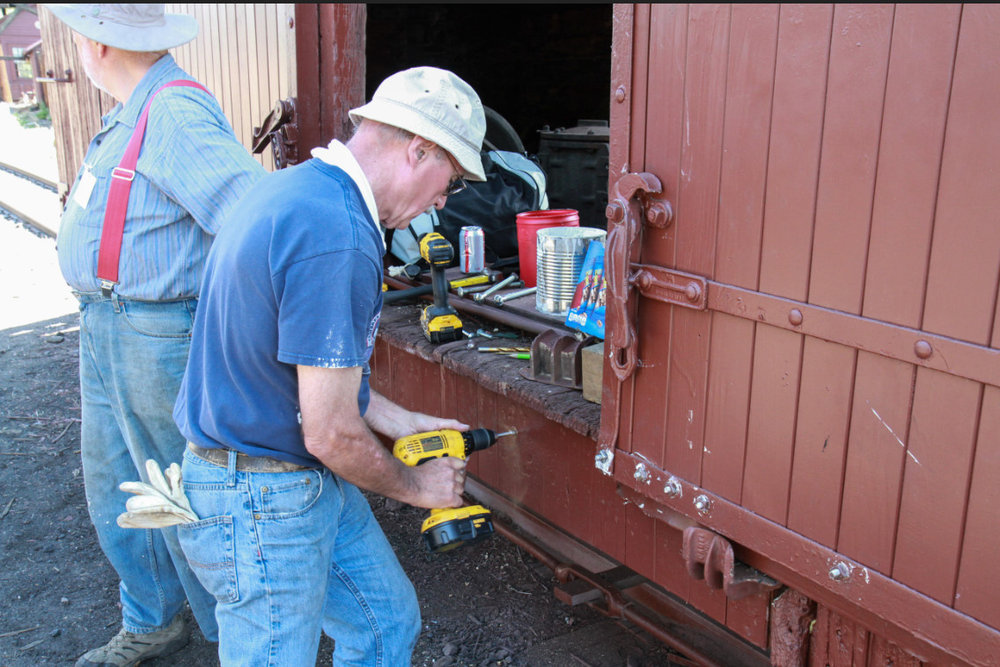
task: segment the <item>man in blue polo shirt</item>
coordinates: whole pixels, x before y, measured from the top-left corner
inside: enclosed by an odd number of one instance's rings
[[[408,411],[369,388],[368,371],[382,304],[382,259],[385,249],[379,225],[400,229],[429,207],[443,208],[447,196],[464,188],[464,179],[485,181],[480,156],[486,120],[474,89],[449,71],[424,66],[397,73],[380,84],[370,103],[350,112],[357,129],[346,145],[335,141],[302,164],[266,176],[236,206],[210,252],[186,373],[173,416],[189,443],[182,467],[186,494],[200,520],[178,527],[179,542],[201,581],[217,600],[220,664],[314,665],[322,630],[335,639],[335,664],[399,666],[408,664],[421,624],[415,593],[358,487],[423,508],[459,507],[464,486],[464,461],[440,458],[415,468],[404,466],[380,443],[375,431],[392,439],[439,428],[468,429],[462,422]]]

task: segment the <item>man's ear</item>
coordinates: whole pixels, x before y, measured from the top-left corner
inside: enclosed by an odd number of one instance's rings
[[[425,159],[431,154],[431,150],[435,147],[435,144],[419,136],[414,136],[407,146],[407,154],[409,160],[414,166]]]

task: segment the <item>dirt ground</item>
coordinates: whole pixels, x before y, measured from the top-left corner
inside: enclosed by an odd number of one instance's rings
[[[0,217],[0,554],[0,667],[71,664],[86,651],[116,634],[120,621],[116,575],[102,555],[86,512],[79,451],[80,417],[77,352],[78,324],[74,301],[58,275],[54,241]],[[422,607],[424,629],[413,657],[414,666],[485,665],[632,667],[675,664],[663,646],[627,622],[609,619],[585,606],[570,608],[553,598],[553,573],[499,535],[479,544],[432,557],[417,537],[424,511],[371,497],[373,509],[417,588]],[[194,631],[187,646],[175,655],[144,664],[199,667],[217,664],[215,648]],[[324,637],[317,664],[330,665],[333,643]]]

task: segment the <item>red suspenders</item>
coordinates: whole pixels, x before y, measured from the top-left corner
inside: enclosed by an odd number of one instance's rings
[[[123,157],[118,166],[113,171],[101,236],[97,274],[103,294],[109,297],[113,287],[117,284],[120,255],[124,225],[132,182],[146,127],[149,108],[153,98],[165,88],[176,86],[185,86],[197,88],[209,92],[204,86],[193,81],[177,80],[165,84],[156,90],[150,98],[137,122]]]

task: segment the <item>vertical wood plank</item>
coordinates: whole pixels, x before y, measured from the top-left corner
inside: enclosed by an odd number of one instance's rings
[[[880,134],[882,123],[893,9],[891,5],[863,4],[859,5],[837,5],[834,14],[826,102],[823,118],[823,135],[809,291],[809,303],[860,314]]]
[[[886,99],[881,137],[863,310],[865,316],[911,327],[920,325],[930,245],[951,79],[961,6],[956,4],[899,4],[896,8],[886,90]]]
[[[761,291],[801,301],[806,301],[821,140],[832,13],[829,5],[782,5],[780,9],[777,58],[775,70],[774,97],[768,163],[767,185],[759,286]]]
[[[975,382],[918,367],[908,445],[908,458],[905,463],[896,550],[892,572],[893,578],[950,606],[953,600],[967,496],[972,454],[980,406],[981,386]]]
[[[288,91],[288,95],[295,95],[297,91],[295,72],[293,66],[295,54],[295,42],[293,38],[294,18],[294,4],[282,3],[277,5],[276,22],[275,30],[278,38],[277,43],[277,54],[279,78],[279,90]]]
[[[270,49],[274,48],[274,38],[267,33],[267,14],[269,10],[266,6],[254,5],[253,18],[253,27],[257,52],[258,79],[260,82],[258,103],[262,110],[270,109],[278,98],[273,95],[278,92],[272,81],[270,70]],[[275,170],[274,160],[270,150],[265,150],[261,156],[263,164],[270,170]],[[261,118],[268,112],[264,110]]]
[[[909,436],[910,393],[915,371],[911,365],[861,351],[858,356],[850,435],[850,447],[846,463],[838,551],[886,575],[891,574],[903,470]]]
[[[862,315],[906,326],[919,327],[921,317],[948,100],[961,7],[957,5],[903,4],[896,6],[889,62]],[[910,365],[861,352],[858,357],[850,439],[845,470],[839,551],[885,574],[890,574],[906,447],[914,370]]]
[[[836,5],[833,18],[816,210],[809,285],[809,302],[847,312],[860,313],[881,124],[893,11],[890,5]],[[855,352],[849,348],[809,338],[803,349],[803,364],[789,506],[789,527],[830,547],[836,543],[853,378],[855,369]]]
[[[994,32],[1000,20],[1000,8],[994,5],[966,5],[962,13],[949,106],[923,324],[924,329],[984,345],[991,340],[1000,265],[1000,230],[994,174],[1000,173],[1000,120],[993,111],[1000,102],[1000,85],[995,72],[997,45]],[[922,465],[906,462],[894,572],[895,578],[949,605],[953,600],[979,413],[983,393],[980,384],[918,369],[911,432],[911,451]]]
[[[1000,628],[1000,592],[996,571],[996,561],[1000,547],[1000,487],[997,483],[1000,478],[1000,388],[988,386],[985,390],[979,428],[957,586],[954,603],[955,608],[995,628]]]
[[[766,166],[778,25],[778,7],[774,5],[741,5],[732,6],[723,152],[721,167],[715,277],[721,282],[753,289],[757,288],[766,181]],[[741,496],[750,395],[750,385],[755,327],[751,321],[713,313],[704,448],[701,477],[704,487],[736,502]]]
[[[728,6],[695,4],[690,7],[685,79],[685,132],[680,165],[682,177],[677,197],[677,218],[674,223],[676,268],[702,275],[711,275],[713,271],[719,196],[719,175],[722,158],[725,104],[719,104],[726,94],[730,13]],[[711,318],[700,312],[673,307],[673,322],[667,412],[666,444],[662,458],[665,468],[692,482],[701,485],[701,464],[704,450],[705,408],[707,392],[708,350]]]
[[[994,111],[1000,103],[1000,81],[996,74],[997,44],[994,31],[1000,24],[1000,5],[964,5],[962,15],[945,140],[923,329],[984,345],[990,340],[1000,266],[996,260],[1000,252],[1000,216],[995,176],[1000,170],[1000,119]],[[960,298],[956,298],[956,285],[961,286]]]
[[[624,162],[609,166],[609,193],[614,192],[614,186],[618,179],[633,171],[641,171],[644,167],[645,128],[647,107],[649,56],[652,28],[651,7],[647,2],[635,5],[632,24],[629,28],[634,36],[634,42],[616,52],[622,56],[631,58],[627,66],[621,65],[622,75],[627,70],[630,75],[626,88],[629,134],[621,136],[621,116],[612,116],[618,123],[612,126],[612,131],[625,148],[623,152]],[[635,411],[635,375],[625,380],[617,389],[617,397],[613,404],[617,405],[618,419],[618,431],[615,437],[616,447],[625,451],[632,451],[632,428]],[[616,311],[611,310],[607,325],[610,331],[625,324],[616,322]],[[629,35],[616,30],[616,39],[632,41]],[[610,368],[607,377],[613,377]],[[602,413],[610,416],[609,412]]]
[[[804,301],[808,290],[809,259],[813,230],[813,220],[832,15],[832,7],[815,5],[782,5],[780,9],[762,245],[759,290]],[[757,327],[747,451],[743,483],[743,506],[776,521],[786,523],[801,357],[801,337],[794,333]]]
[[[246,44],[241,41],[242,35],[238,21],[236,4],[227,4],[224,8],[228,29],[227,43],[230,47],[229,65],[231,72],[231,95],[232,113],[231,118],[234,131],[238,141],[249,150],[249,142],[250,131],[247,127],[250,122],[247,117],[249,110],[246,99],[243,94],[243,89],[246,84],[247,64]]]
[[[642,118],[653,117],[657,122],[643,121],[647,139],[639,153],[633,156],[632,171],[648,171],[660,177],[667,199],[678,192],[678,174],[681,140],[681,115],[666,119],[659,109],[682,109],[687,13],[684,7],[675,5],[652,5],[649,17],[649,80],[645,82],[646,96],[645,107],[638,111]],[[620,427],[622,448],[629,447],[662,465],[668,395],[666,379],[669,372],[670,348],[662,336],[669,335],[673,308],[665,304],[640,298],[637,311],[637,322],[643,322],[643,328],[662,333],[657,337],[639,336],[637,353],[642,364],[635,374],[625,399],[630,401],[632,412]],[[673,263],[673,237],[669,227],[667,234],[647,227],[643,231],[642,260],[665,265]],[[656,146],[656,151],[646,152],[645,146]]]
[[[748,427],[747,452],[742,485],[743,489],[741,503],[744,507],[773,521],[784,524],[786,519],[792,458],[791,453],[795,424],[796,398],[799,382],[802,337],[793,332],[766,327],[758,327],[755,342],[755,361],[752,380],[753,389]]]
[[[788,509],[788,527],[826,546],[835,546],[837,539],[841,502],[844,464],[856,353],[853,349],[808,337],[804,342],[801,386],[792,465],[792,476]]]
[[[755,323],[743,319],[714,313],[709,358],[710,362],[703,460],[701,482],[705,488],[731,501],[739,503],[741,497],[748,428],[755,333]]]

